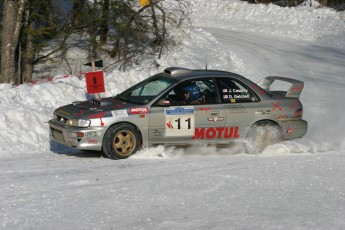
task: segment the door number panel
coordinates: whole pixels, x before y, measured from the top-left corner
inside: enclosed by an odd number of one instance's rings
[[[195,112],[194,107],[180,107],[176,108],[170,108],[165,110],[165,136],[173,137],[176,136],[194,136],[195,128]]]

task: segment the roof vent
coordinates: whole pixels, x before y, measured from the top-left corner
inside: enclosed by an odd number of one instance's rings
[[[185,74],[192,73],[192,70],[184,68],[176,67],[171,67],[167,68],[163,71],[166,73],[171,75],[172,76],[180,75]]]

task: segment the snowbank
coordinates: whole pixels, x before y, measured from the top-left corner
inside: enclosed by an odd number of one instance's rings
[[[345,23],[342,14],[328,8],[323,8],[315,9],[314,6],[308,7],[307,6],[292,8],[287,7],[283,8],[272,4],[267,5],[261,4],[258,5],[245,2],[229,0],[215,0],[211,1],[196,1],[194,11],[195,25],[202,27],[222,28],[243,31],[249,31],[269,34],[271,35],[307,41],[316,41],[326,43],[333,46],[340,47],[345,47],[345,43],[344,39],[345,33]],[[328,37],[336,38],[329,44]]]

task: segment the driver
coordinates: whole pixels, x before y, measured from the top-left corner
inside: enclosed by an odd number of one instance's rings
[[[178,97],[182,99],[184,104],[188,105],[191,104],[199,104],[203,102],[203,99],[199,86],[195,85],[197,84],[193,84],[191,85],[187,85],[180,88],[176,93],[178,96]]]

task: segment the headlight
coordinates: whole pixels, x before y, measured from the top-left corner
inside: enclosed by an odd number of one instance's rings
[[[90,120],[76,119],[70,119],[69,121],[68,119],[67,125],[71,126],[80,127],[89,127],[91,122]]]

